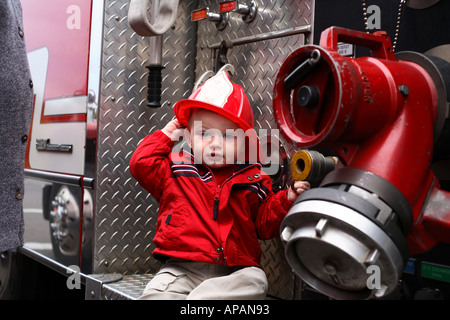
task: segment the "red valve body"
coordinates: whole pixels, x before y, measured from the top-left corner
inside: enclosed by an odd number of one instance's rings
[[[450,242],[450,208],[443,209],[436,201],[425,207],[429,194],[438,195],[446,200],[450,198],[448,193],[439,189],[437,180],[430,168],[432,162],[434,138],[433,129],[436,119],[438,104],[438,95],[432,77],[422,67],[415,63],[396,59],[389,38],[383,34],[368,34],[340,28],[329,28],[322,34],[320,46],[305,46],[292,53],[283,64],[276,80],[274,91],[274,112],[279,125],[286,137],[301,147],[329,146],[346,166],[370,172],[388,181],[400,191],[411,205],[414,224],[408,236],[410,253],[416,253],[429,249],[439,241]],[[284,84],[284,80],[297,65],[309,58],[313,50],[319,50],[322,59],[292,92]],[[337,50],[338,40],[370,48],[372,52],[372,57],[351,58],[341,56]],[[304,85],[317,87],[320,93],[317,104],[313,107],[301,107],[293,97]]]

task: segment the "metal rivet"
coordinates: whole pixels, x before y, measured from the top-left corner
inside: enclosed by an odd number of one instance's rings
[[[252,181],[254,179],[250,176],[249,176],[246,178],[250,181]]]
[[[28,136],[27,135],[23,135],[21,138],[21,140],[23,143],[27,142],[28,138]]]
[[[20,192],[16,192],[16,196],[15,194],[16,199],[21,200],[23,199],[23,194]]]
[[[260,177],[260,174],[256,173],[255,175],[254,173],[254,178],[257,179]]]

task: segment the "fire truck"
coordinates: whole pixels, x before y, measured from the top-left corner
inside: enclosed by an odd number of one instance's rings
[[[35,293],[42,296],[60,287],[86,299],[136,299],[161,265],[152,255],[158,208],[158,202],[132,178],[127,164],[140,141],[173,119],[173,105],[217,73],[226,70],[231,80],[244,88],[255,112],[255,128],[269,133],[259,139],[270,156],[270,173],[274,191],[285,190],[294,179],[310,180],[312,188],[298,197],[282,224],[279,238],[261,241],[263,268],[269,280],[268,299],[450,299],[450,177],[449,148],[450,54],[449,1],[445,0],[279,0],[275,1],[255,0],[226,1],[201,0],[21,0],[28,55],[34,86],[34,105],[25,161],[25,246],[2,254],[0,268],[0,297],[18,298]]]

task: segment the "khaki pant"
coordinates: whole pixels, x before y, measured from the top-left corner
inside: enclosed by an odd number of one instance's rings
[[[206,299],[212,300],[217,299],[227,300],[232,299],[264,299],[266,295],[268,286],[267,278],[263,270],[257,267],[231,267],[224,265],[218,265],[207,263],[195,262],[178,259],[169,259],[145,288],[143,294],[139,299],[168,299],[172,300],[181,299],[201,300]]]

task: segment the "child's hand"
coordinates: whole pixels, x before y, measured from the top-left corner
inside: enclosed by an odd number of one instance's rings
[[[292,202],[294,202],[298,196],[307,190],[310,189],[310,183],[306,181],[295,181],[293,188],[292,189],[292,185],[289,189],[287,197]]]
[[[171,121],[162,129],[162,132],[168,136],[169,138],[173,138],[173,133],[177,130],[183,128],[183,125],[179,123],[180,122],[176,119],[175,119]],[[176,140],[178,140],[177,138]]]

